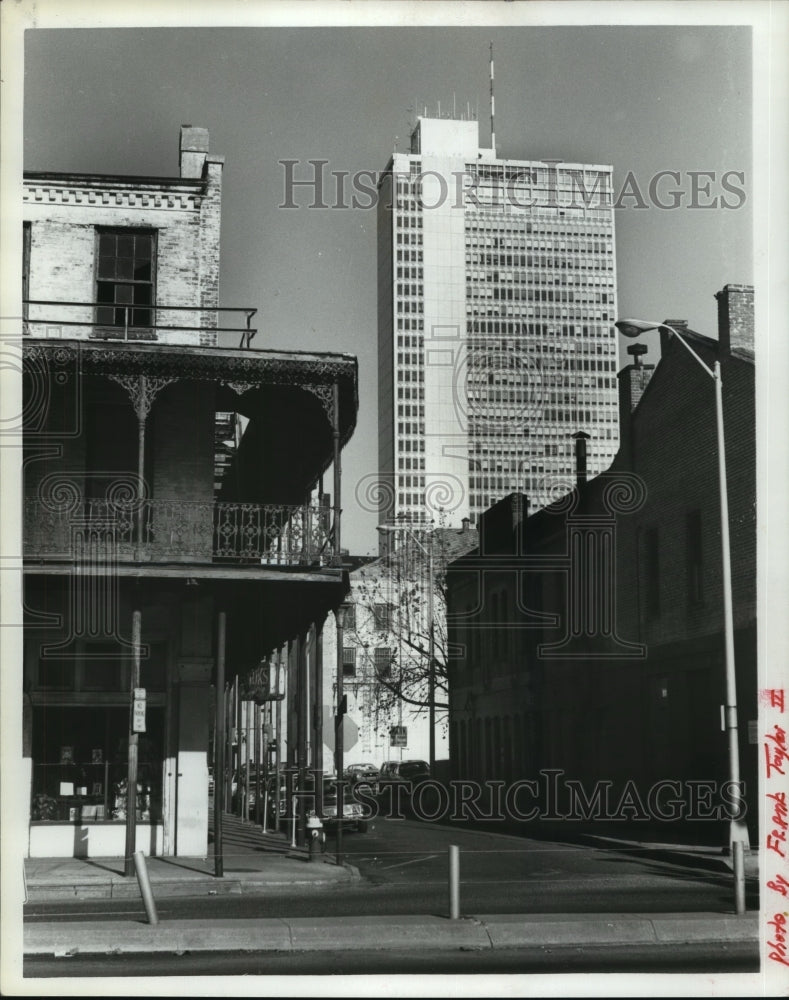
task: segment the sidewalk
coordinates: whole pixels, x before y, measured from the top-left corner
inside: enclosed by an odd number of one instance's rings
[[[292,848],[284,834],[264,833],[258,826],[226,813],[223,822],[223,877],[216,878],[213,855],[206,858],[156,857],[146,859],[154,899],[172,896],[189,896],[327,888],[360,880],[359,872],[350,865],[337,867],[333,854],[325,854],[311,862],[305,848]],[[27,901],[32,903],[56,900],[110,898],[141,898],[136,875],[124,877],[124,860],[117,858],[29,858],[24,860]]]

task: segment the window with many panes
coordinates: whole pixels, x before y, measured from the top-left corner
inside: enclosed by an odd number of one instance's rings
[[[380,647],[375,649],[374,654],[374,659],[376,675],[380,677],[386,678],[391,675],[392,656],[392,651],[390,647]]]
[[[377,631],[388,631],[391,627],[391,607],[385,603],[376,603],[373,608],[375,627]]]
[[[356,675],[356,647],[344,647],[342,659],[343,663],[343,675],[347,677]]]
[[[155,234],[152,230],[132,229],[102,229],[97,232],[97,325],[102,326],[149,328],[153,325],[155,250]]]

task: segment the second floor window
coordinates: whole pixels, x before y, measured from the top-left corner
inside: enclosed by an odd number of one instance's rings
[[[356,647],[344,647],[342,656],[343,666],[343,675],[346,677],[352,677],[356,675]]]
[[[376,603],[374,606],[374,613],[375,627],[377,631],[388,631],[391,627],[391,610],[389,605],[385,603]]]
[[[100,230],[97,235],[97,271],[96,300],[98,304],[96,319],[99,326],[147,328],[153,326],[155,234],[150,230]]]
[[[388,647],[380,647],[375,649],[374,654],[374,659],[376,675],[385,678],[391,676],[392,650]]]

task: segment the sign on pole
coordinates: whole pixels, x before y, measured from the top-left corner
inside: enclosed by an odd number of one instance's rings
[[[390,744],[392,747],[407,748],[407,726],[394,726],[390,728]]]
[[[134,688],[132,715],[132,733],[142,733],[146,732],[146,690],[143,688]]]

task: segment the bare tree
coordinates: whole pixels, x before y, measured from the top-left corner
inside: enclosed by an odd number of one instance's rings
[[[400,704],[425,712],[429,709],[431,629],[432,634],[434,677],[434,703],[437,720],[441,721],[448,708],[446,598],[446,567],[451,561],[473,548],[477,540],[476,531],[430,526],[410,526],[394,535],[388,554],[366,565],[355,573],[352,582],[355,617],[346,634],[354,644],[367,652],[367,678],[374,686],[374,698],[380,713],[389,714]],[[430,615],[431,560],[432,564],[432,619]]]

